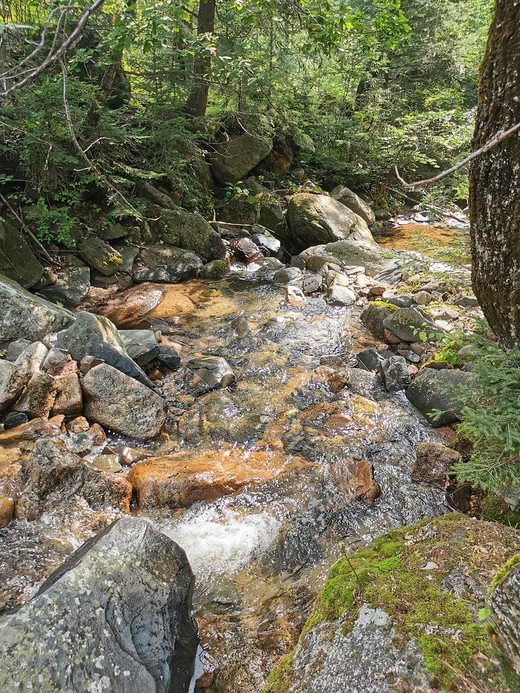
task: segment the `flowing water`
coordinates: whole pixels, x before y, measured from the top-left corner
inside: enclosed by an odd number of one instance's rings
[[[411,482],[409,470],[418,442],[429,439],[429,429],[401,393],[389,395],[371,383],[346,383],[343,366],[354,365],[354,353],[375,343],[358,322],[359,308],[332,308],[320,297],[311,297],[299,308],[285,302],[285,288],[274,285],[269,275],[242,270],[219,282],[197,283],[200,301],[192,312],[161,318],[170,326],[168,339],[177,345],[184,360],[199,355],[223,356],[238,377],[234,387],[193,397],[181,370],[162,384],[177,421],[168,440],[158,442],[154,454],[183,451],[198,458],[211,455],[235,455],[250,461],[261,455],[270,470],[282,461],[282,468],[266,482],[252,481],[236,492],[183,509],[149,511],[150,520],[185,549],[196,577],[194,608],[201,628],[201,666],[213,682],[214,690],[228,693],[260,691],[271,668],[294,644],[331,564],[346,551],[350,551],[388,530],[446,512],[442,492]],[[37,583],[91,532],[90,519],[79,507],[77,521],[64,527],[57,518],[47,517],[32,523],[16,523],[0,533],[3,546],[0,579],[14,591],[25,590],[25,598],[37,587]],[[372,466],[382,494],[370,503],[352,499],[356,470],[362,462]],[[295,469],[291,465],[295,459],[306,461]]]

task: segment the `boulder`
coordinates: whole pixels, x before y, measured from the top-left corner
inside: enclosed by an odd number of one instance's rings
[[[328,263],[333,263],[344,269],[351,267],[362,267],[368,276],[376,275],[386,268],[392,268],[393,272],[397,266],[394,261],[384,257],[382,249],[374,243],[369,241],[349,239],[312,247],[299,253],[306,263],[308,270],[317,271]]]
[[[53,407],[56,396],[57,388],[57,384],[55,378],[44,372],[38,370],[30,379],[24,391],[13,407],[16,411],[24,413],[30,418],[48,418]]]
[[[260,199],[257,195],[251,196],[244,193],[238,193],[231,198],[225,205],[218,210],[218,219],[231,224],[243,224],[247,226],[255,225],[259,221],[260,215]]]
[[[436,428],[460,420],[461,399],[471,391],[475,391],[477,387],[475,376],[470,373],[453,369],[438,370],[430,368],[421,368],[414,381],[406,391],[406,396],[409,400],[429,421]]]
[[[37,441],[29,455],[21,458],[23,486],[16,500],[15,512],[18,520],[35,520],[45,512],[59,509],[66,514],[76,512],[78,498],[83,498],[93,510],[110,510],[115,509],[128,514],[132,490],[130,485],[125,478],[100,471],[67,449],[61,440],[42,439]]]
[[[17,367],[14,363],[1,359],[0,362],[0,412],[10,405],[21,393],[27,382],[29,375]]]
[[[202,267],[199,273],[199,277],[205,279],[214,279],[212,280],[220,279],[225,276],[229,273],[229,267],[227,263],[223,260],[213,260]]]
[[[137,493],[138,507],[145,510],[156,508],[173,508],[186,507],[200,501],[210,502],[220,497],[233,493],[247,484],[272,481],[284,473],[305,468],[311,465],[298,457],[294,457],[277,450],[252,450],[246,457],[243,450],[235,448],[229,448],[220,451],[182,452],[160,457],[153,457],[134,465],[127,476]]]
[[[225,142],[216,144],[214,153],[211,160],[213,174],[218,182],[222,184],[229,182],[233,183],[243,179],[248,173],[268,155],[272,148],[272,143],[266,140],[247,133],[231,137]]]
[[[56,398],[52,410],[52,415],[62,414],[68,416],[76,416],[81,413],[83,406],[82,390],[77,373],[71,372],[56,377],[55,381],[57,389]]]
[[[64,329],[72,323],[75,317],[73,313],[57,306],[42,298],[32,294],[17,283],[4,276],[0,275],[0,312],[1,316],[0,325],[0,342],[10,341],[21,338],[28,339],[32,341],[41,339],[49,333]]]
[[[76,267],[66,268],[58,273],[56,283],[43,287],[39,292],[43,296],[53,302],[59,302],[69,306],[76,307],[86,298],[90,288],[90,271],[89,267]]]
[[[82,386],[85,404],[85,415],[89,419],[129,437],[145,440],[155,438],[159,433],[166,418],[166,405],[160,396],[151,391],[140,383],[105,363],[91,369],[82,380]]]
[[[199,257],[194,253],[190,251],[170,246],[152,246],[141,251],[139,258],[148,268],[143,270],[138,271],[133,274],[134,281],[140,283],[147,281],[174,283],[196,276],[203,264]]]
[[[355,690],[361,693],[394,693],[398,691],[480,691],[484,680],[489,691],[509,690],[506,681],[513,680],[498,660],[492,639],[478,614],[492,575],[503,563],[505,557],[520,547],[520,539],[514,530],[498,524],[482,522],[460,515],[453,514],[435,519],[428,519],[378,538],[374,543],[340,559],[331,569],[326,583],[309,617],[296,647],[270,675],[264,693],[342,693]],[[518,596],[518,580],[510,592],[512,604],[508,612],[513,615]],[[515,632],[518,636],[518,618],[513,616]],[[518,637],[514,645],[518,653]]]
[[[26,288],[30,288],[39,282],[43,273],[43,267],[37,259],[20,231],[7,222],[0,218],[0,274],[5,276]]]
[[[41,342],[33,342],[26,347],[18,356],[14,362],[16,367],[25,373],[30,377],[39,371],[42,367],[48,354],[48,348]]]
[[[460,453],[444,445],[436,443],[424,442],[419,444],[416,453],[416,459],[412,467],[411,475],[414,480],[437,484],[443,487],[447,486],[449,471],[454,464],[462,461],[462,457]]]
[[[272,235],[270,231],[257,223],[252,229],[253,234],[252,239],[266,256],[279,257],[281,249],[281,244],[279,240]]]
[[[419,310],[412,308],[399,308],[383,321],[383,326],[402,341],[411,342],[420,342],[421,340],[419,333],[425,330],[436,330],[430,319],[424,316]]]
[[[230,250],[237,259],[247,264],[254,263],[263,263],[264,257],[259,248],[253,240],[245,237],[232,242],[230,245]]]
[[[58,334],[57,346],[68,351],[74,360],[79,361],[86,356],[93,356],[103,361],[152,389],[153,385],[144,372],[130,357],[126,351],[124,344],[114,324],[106,317],[83,311],[78,313],[75,322],[66,330]]]
[[[164,366],[171,371],[174,371],[180,368],[181,360],[179,355],[174,347],[170,345],[165,344],[161,344],[158,351],[157,358],[158,363]]]
[[[360,319],[365,325],[371,333],[380,338],[384,338],[385,322],[390,317],[398,310],[396,306],[384,302],[374,301],[367,306],[362,312],[360,316]]]
[[[366,222],[368,226],[372,226],[375,222],[375,215],[371,208],[364,200],[351,190],[344,186],[340,185],[332,190],[331,197],[343,204],[360,217]]]
[[[284,267],[277,270],[272,280],[277,284],[285,285],[290,284],[300,284],[303,280],[303,273],[299,268],[295,267]]]
[[[206,261],[225,258],[226,248],[220,236],[200,214],[189,212],[179,207],[174,209],[160,209],[160,218],[158,222],[161,234],[160,239],[169,245],[191,251]]]
[[[327,302],[328,302],[334,305],[345,306],[353,305],[357,299],[355,292],[351,289],[345,286],[334,284],[327,293]]]
[[[268,199],[262,198],[260,202],[260,211],[258,223],[271,231],[274,235],[284,243],[290,239],[290,234],[289,229],[285,215],[279,203],[276,199]]]
[[[287,212],[287,216],[292,242],[300,251],[317,244],[326,244],[347,239],[354,241],[362,241],[373,244],[373,239],[365,221],[339,202],[325,195],[316,195],[309,193],[298,193],[290,199]]]
[[[405,389],[410,385],[411,379],[408,370],[408,365],[404,357],[394,354],[383,360],[381,364],[381,369],[384,385],[388,392],[394,392]]]
[[[119,334],[128,355],[142,368],[146,368],[159,353],[159,345],[155,333],[151,330],[120,330]]]
[[[520,678],[520,554],[517,554],[497,573],[489,591],[488,603],[491,611],[491,625],[498,644],[516,673]]]
[[[58,375],[63,368],[70,362],[70,356],[60,349],[53,347],[48,352],[42,365],[43,370],[51,375]]]
[[[82,259],[89,265],[104,276],[111,276],[121,269],[123,261],[122,255],[106,242],[96,237],[90,237],[83,240],[79,246],[79,253]]]
[[[190,613],[193,576],[183,550],[144,519],[122,518],[88,542],[44,582],[36,596],[0,624],[0,687],[2,691],[15,691],[22,680],[24,689],[51,693],[66,691],[98,691],[163,693],[188,691],[198,642],[196,624]]]

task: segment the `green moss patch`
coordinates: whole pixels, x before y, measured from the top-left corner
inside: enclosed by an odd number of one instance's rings
[[[374,609],[382,609],[392,617],[399,639],[416,640],[422,648],[426,664],[433,677],[432,685],[444,691],[466,691],[475,686],[476,690],[510,691],[507,680],[498,664],[494,646],[486,631],[486,624],[479,621],[478,612],[485,604],[467,589],[459,598],[446,587],[445,580],[454,571],[484,589],[494,575],[520,548],[520,534],[513,529],[501,525],[473,520],[462,515],[451,514],[433,520],[429,519],[381,537],[369,548],[340,559],[331,569],[326,583],[300,637],[300,643],[312,627],[319,623],[340,621],[343,633],[349,633],[357,618],[362,603]],[[264,693],[283,693],[291,680],[292,652],[270,677]],[[484,689],[479,687],[482,681],[487,681]]]

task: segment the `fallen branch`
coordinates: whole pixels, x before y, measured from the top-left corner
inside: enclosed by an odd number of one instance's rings
[[[86,25],[91,15],[99,9],[103,4],[105,0],[96,0],[83,14],[72,33],[66,38],[58,49],[49,55],[41,64],[29,71],[25,77],[9,88],[0,93],[0,99],[4,99],[15,91],[23,87],[32,80],[51,66],[56,62],[61,60],[67,51],[75,47],[80,40]]]
[[[100,180],[111,190],[122,199],[125,204],[142,220],[142,215],[116,187],[101,173],[87,155],[79,143],[74,129],[74,125],[70,113],[67,94],[68,86],[68,77],[66,64],[61,57],[60,62],[62,70],[63,80],[63,101],[67,126],[73,143],[78,152],[87,164],[89,170],[92,170],[96,177]]]
[[[429,204],[422,201],[418,201],[406,194],[401,191],[392,188],[387,186],[386,189],[391,192],[395,194],[399,195],[407,200],[425,207],[430,209],[443,215],[454,219],[461,223],[465,223],[467,219],[462,219],[455,214],[448,212],[434,205]]]
[[[511,135],[520,131],[520,122],[505,131],[500,131],[490,140],[477,150],[473,151],[470,155],[452,167],[431,178],[411,183],[407,183],[400,175],[397,166],[395,168],[396,177],[403,186],[407,189],[412,190],[430,185],[439,181],[450,175],[461,168],[465,166],[479,156],[489,151]]]

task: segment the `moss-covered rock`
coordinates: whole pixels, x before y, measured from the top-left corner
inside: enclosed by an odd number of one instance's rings
[[[89,237],[82,241],[79,247],[79,254],[84,261],[93,268],[105,276],[111,276],[121,269],[123,263],[123,259],[120,253],[107,243],[99,238],[95,237]]]
[[[0,219],[0,273],[19,283],[25,288],[29,288],[35,285],[40,280],[43,270],[42,266],[32,252],[28,244],[20,232],[2,219]]]
[[[253,225],[259,221],[260,215],[260,199],[258,195],[249,195],[245,193],[239,193],[226,203],[219,211],[219,219],[226,222],[238,224]]]
[[[157,223],[161,232],[160,240],[169,245],[192,251],[206,261],[223,258],[226,252],[224,244],[220,236],[200,214],[189,212],[179,207],[175,209],[160,209],[161,216]]]
[[[370,547],[340,559],[333,567],[295,649],[270,676],[264,693],[338,693],[349,690],[364,692],[407,690],[429,690],[456,691],[481,690],[482,681],[486,682],[485,691],[514,691],[514,680],[506,663],[499,664],[495,647],[484,623],[486,591],[494,573],[520,548],[520,535],[514,529],[453,514],[427,520],[381,537]]]
[[[289,239],[289,228],[284,214],[280,205],[276,199],[263,198],[265,199],[261,199],[260,208],[259,224],[260,224],[270,230],[277,238],[283,242],[287,242]]]
[[[398,310],[398,306],[381,301],[374,301],[365,308],[361,314],[360,319],[373,334],[380,338],[384,338],[384,327],[383,323]]]

